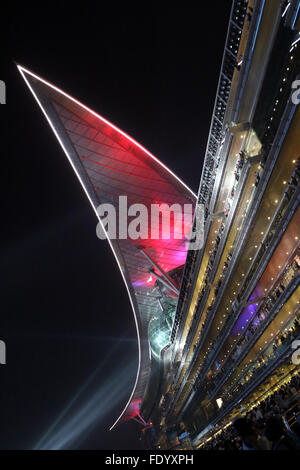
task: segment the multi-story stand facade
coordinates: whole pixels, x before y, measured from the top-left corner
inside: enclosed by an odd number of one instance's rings
[[[198,448],[231,423],[235,417],[245,414],[299,372],[299,365],[292,363],[292,340],[300,334],[297,320],[300,316],[300,261],[299,257],[300,229],[300,111],[297,98],[297,81],[300,77],[300,34],[299,1],[256,1],[233,1],[203,170],[199,189],[198,202],[205,205],[205,243],[202,250],[188,253],[171,338],[171,345],[164,355],[164,375],[158,407],[152,409],[152,418],[159,431],[159,440],[162,447],[184,446],[177,440],[184,430],[188,434],[192,448]]]

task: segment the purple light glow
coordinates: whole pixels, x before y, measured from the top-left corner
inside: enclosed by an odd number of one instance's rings
[[[258,308],[255,302],[253,304],[246,306],[239,317],[232,330],[230,336],[231,337],[243,332],[246,328],[250,321],[253,317]],[[258,285],[254,291],[249,299],[249,301],[250,301],[262,296],[262,292],[259,285]]]

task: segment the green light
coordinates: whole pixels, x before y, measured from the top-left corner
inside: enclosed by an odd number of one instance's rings
[[[160,356],[161,350],[169,343],[176,307],[176,306],[172,304],[168,304],[164,311],[158,314],[151,319],[149,323],[148,330],[148,334],[151,350],[154,357],[158,360],[160,360]]]

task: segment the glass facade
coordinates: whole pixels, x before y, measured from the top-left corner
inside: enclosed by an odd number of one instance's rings
[[[148,336],[152,354],[156,360],[160,360],[160,355],[161,351],[169,342],[176,309],[176,304],[170,303],[163,305],[164,310],[158,315],[154,315],[151,319],[149,323],[148,330]]]

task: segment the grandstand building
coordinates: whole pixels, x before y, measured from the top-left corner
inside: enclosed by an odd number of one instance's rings
[[[300,230],[300,132],[300,110],[295,95],[296,81],[300,76],[300,34],[299,1],[257,1],[233,1],[198,197],[198,201],[205,205],[205,244],[202,250],[188,253],[171,336],[171,345],[164,354],[164,367],[158,406],[151,409],[152,420],[159,429],[159,441],[162,447],[187,448],[179,441],[183,430],[188,434],[190,445],[197,449],[231,423],[234,418],[245,414],[299,372],[299,365],[292,362],[293,346],[289,336],[300,316],[300,260],[299,256]]]

